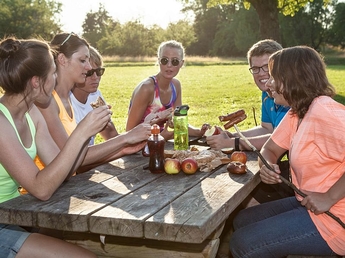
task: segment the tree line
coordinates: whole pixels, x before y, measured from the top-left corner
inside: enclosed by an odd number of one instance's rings
[[[243,57],[250,46],[255,42],[261,39],[268,38],[276,39],[285,47],[297,45],[308,45],[320,51],[327,45],[345,49],[345,3],[334,0],[206,0],[178,0],[184,3],[184,11],[192,11],[195,15],[194,21],[182,20],[175,23],[170,23],[165,30],[158,25],[147,27],[137,20],[132,21],[122,24],[117,21],[116,17],[112,17],[101,3],[98,10],[87,13],[82,26],[83,31],[82,36],[86,39],[104,55],[133,56],[155,56],[158,45],[163,41],[173,39],[182,42],[188,55],[232,57],[239,56]],[[3,4],[0,8],[0,32],[1,36],[15,35],[19,38],[38,37],[49,40],[57,33],[61,32],[58,15],[61,11],[61,3],[53,0],[2,0]],[[262,9],[267,11],[264,16],[262,13]]]

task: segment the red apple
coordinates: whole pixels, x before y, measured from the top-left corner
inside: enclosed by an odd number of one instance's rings
[[[179,173],[181,169],[181,165],[179,160],[177,159],[170,158],[166,158],[165,160],[164,167],[166,173],[169,174],[177,174]]]
[[[231,155],[230,157],[231,161],[236,161],[240,162],[244,164],[246,164],[247,160],[247,156],[245,152],[239,151],[234,151]]]
[[[220,134],[220,131],[217,127],[213,126],[212,127],[206,130],[204,134],[204,136],[208,137],[211,136]]]
[[[238,161],[234,161],[230,162],[227,166],[228,173],[229,172],[235,174],[242,174],[246,173],[246,165]]]
[[[185,158],[181,163],[181,167],[183,172],[187,174],[194,174],[198,169],[198,165],[196,160],[192,158]]]

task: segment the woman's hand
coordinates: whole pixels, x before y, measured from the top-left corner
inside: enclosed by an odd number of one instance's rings
[[[300,190],[307,195],[301,202],[301,205],[305,206],[306,208],[312,212],[317,215],[325,212],[330,210],[331,207],[335,204],[330,197],[326,191],[326,193],[312,192],[304,190]]]
[[[125,134],[126,139],[126,143],[132,145],[130,144],[135,144],[147,140],[151,134],[151,125],[147,123],[141,123],[129,131]]]
[[[157,108],[155,109],[149,114],[145,117],[144,122],[144,123],[148,123],[151,125],[159,123],[166,120],[171,119],[173,110],[172,111],[172,107],[169,107],[171,108],[162,111],[158,111]]]
[[[145,141],[143,141],[141,142],[124,147],[120,152],[121,153],[120,156],[123,156],[132,154],[137,152],[143,149],[147,142]]]
[[[267,184],[273,184],[282,183],[282,181],[280,178],[279,174],[281,173],[278,165],[277,164],[273,164],[270,166],[272,166],[275,171],[275,172],[271,170],[264,165],[260,168],[260,176],[262,181]]]
[[[108,124],[111,120],[112,111],[108,108],[109,107],[105,105],[97,108],[88,113],[81,121],[77,126],[76,130],[79,130],[84,131],[80,133],[80,135],[84,135],[88,138],[96,134],[104,129]]]

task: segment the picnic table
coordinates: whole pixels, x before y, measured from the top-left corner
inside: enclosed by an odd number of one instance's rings
[[[100,257],[138,257],[142,258],[158,256],[163,257],[215,257],[219,246],[219,238],[228,217],[250,193],[260,181],[256,154],[248,151],[247,174],[238,175],[227,173],[226,165],[222,165],[210,172],[203,172],[199,171],[192,175],[187,175],[182,172],[176,175],[163,174],[153,174],[143,168],[148,164],[148,159],[139,152],[100,166],[85,173],[72,177],[69,181],[64,183],[48,201],[40,201],[29,194],[20,196],[9,201],[0,204],[0,223],[15,224],[23,226],[56,230],[63,233],[64,239],[85,247],[93,251]],[[172,148],[171,143],[167,142],[167,148]]]

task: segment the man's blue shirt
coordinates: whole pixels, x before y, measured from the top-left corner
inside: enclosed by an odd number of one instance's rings
[[[283,105],[278,105],[274,103],[274,99],[268,96],[267,92],[262,92],[262,100],[261,121],[263,122],[272,124],[273,128],[275,129],[278,125],[289,109],[291,107],[281,106]]]

